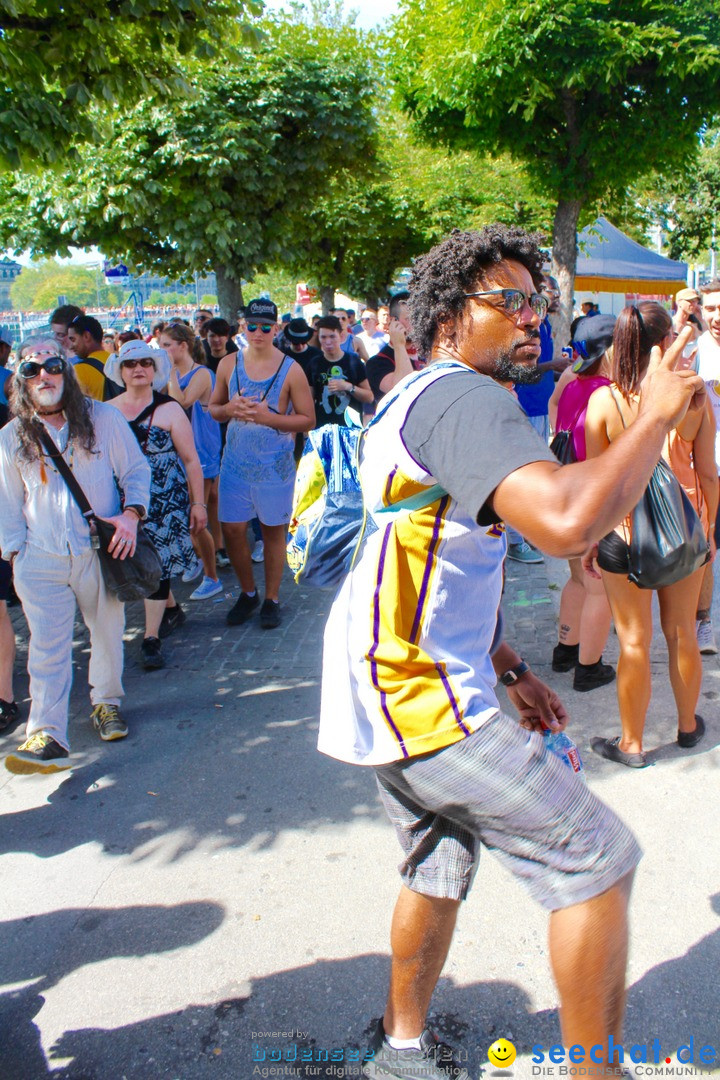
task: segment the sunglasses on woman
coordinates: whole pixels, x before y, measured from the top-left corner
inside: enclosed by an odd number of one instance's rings
[[[135,358],[123,360],[120,367],[125,368],[133,369],[139,365],[141,368],[154,368],[154,361],[148,357],[141,358]]]
[[[67,366],[66,362],[63,358],[56,356],[39,361],[29,360],[23,361],[18,365],[16,373],[21,378],[26,380],[34,378],[43,370],[48,374],[53,375],[57,375],[63,373]]]
[[[259,329],[265,334],[269,334],[273,331],[274,327],[273,325],[269,325],[246,322],[246,328],[249,332],[253,333]]]
[[[479,298],[496,295],[501,295],[503,299],[503,307],[505,312],[512,315],[517,315],[524,307],[527,302],[533,313],[542,319],[546,316],[548,309],[548,299],[540,293],[533,293],[528,296],[520,290],[507,288],[464,294],[467,298]]]

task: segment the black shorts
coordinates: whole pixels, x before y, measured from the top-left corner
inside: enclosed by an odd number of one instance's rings
[[[609,573],[628,575],[629,571],[629,557],[630,549],[628,544],[615,532],[611,532],[601,539],[598,545],[597,564],[603,570]]]
[[[0,558],[0,601],[7,601],[9,596],[9,591],[12,578],[12,570],[10,564],[6,561]]]

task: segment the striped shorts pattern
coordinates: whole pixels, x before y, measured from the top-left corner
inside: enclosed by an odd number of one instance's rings
[[[545,748],[543,737],[522,728],[516,721],[500,714],[467,738],[434,753],[374,768],[387,815],[395,826],[405,857],[399,868],[404,885],[415,891],[435,897],[465,900],[476,871],[481,844],[490,850],[524,883],[533,897],[550,911],[585,901],[608,890],[637,865],[642,853],[629,828],[555,755]]]

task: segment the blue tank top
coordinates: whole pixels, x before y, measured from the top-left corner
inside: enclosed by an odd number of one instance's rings
[[[197,401],[188,409],[196,448],[202,469],[204,477],[213,478],[219,473],[222,444],[220,424],[210,414],[207,407]],[[202,370],[207,370],[210,374],[212,390],[215,386],[215,373],[210,369],[199,366],[182,375],[178,374],[178,382],[183,393],[196,373]]]
[[[247,481],[254,484],[286,482],[294,476],[295,470],[294,452],[295,433],[281,432],[263,425],[235,419],[228,423],[226,444],[223,460],[223,469],[231,468]],[[290,370],[295,361],[292,357],[284,357],[277,373],[262,381],[251,380],[246,371],[244,361],[244,350],[240,348],[235,357],[235,366],[228,385],[228,397],[232,398],[239,390],[245,395],[264,400],[269,407],[277,411],[281,392]],[[292,406],[288,404],[286,415],[292,413]]]

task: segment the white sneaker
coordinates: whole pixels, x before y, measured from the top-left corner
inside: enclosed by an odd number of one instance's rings
[[[712,624],[711,620],[699,621],[696,622],[696,632],[699,649],[701,654],[710,655],[719,653],[714,637]]]
[[[204,576],[203,581],[193,592],[189,597],[189,600],[194,601],[206,600],[223,592],[223,586],[220,581]]]
[[[252,553],[251,558],[254,563],[261,563],[264,559],[264,542],[260,540],[256,542],[256,543]]]
[[[181,580],[185,583],[191,582],[197,579],[203,571],[203,567],[200,560],[196,559],[194,563],[182,576]]]

